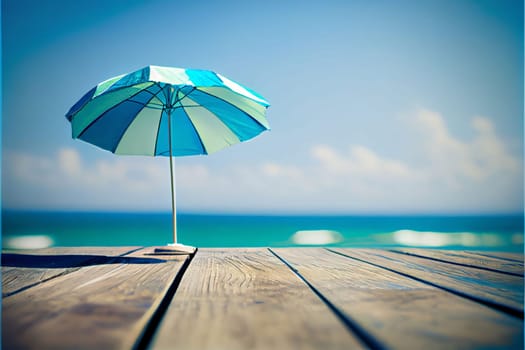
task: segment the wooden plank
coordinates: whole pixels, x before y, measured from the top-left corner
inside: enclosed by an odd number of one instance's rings
[[[523,264],[524,260],[524,255],[519,253],[515,253],[495,252],[487,252],[475,251],[477,252],[472,252],[474,253],[482,256],[495,258],[498,259],[511,261],[520,262]]]
[[[348,317],[378,342],[381,347],[396,349],[443,349],[504,348],[521,347],[523,343],[523,321],[479,304],[425,284],[356,260],[350,259],[323,249],[284,248],[273,250],[288,263],[316,289]]]
[[[121,257],[117,257],[102,264],[87,266],[69,274],[57,277],[7,298],[3,299],[2,326],[2,344],[4,348],[42,349],[104,349],[131,348],[136,342],[177,275],[187,260],[189,256],[165,256],[161,258],[146,255],[152,249],[146,249]]]
[[[77,246],[73,247],[54,247],[38,249],[27,249],[23,250],[5,249],[2,250],[2,254],[8,253],[17,254],[24,254],[47,255],[60,255],[58,254],[67,255],[95,255],[114,256],[119,254],[124,250],[128,250],[130,251],[135,249],[142,248],[139,246]]]
[[[363,348],[360,344],[321,300],[285,265],[266,249],[199,249],[183,278],[152,342],[152,349],[345,349]]]
[[[524,276],[524,266],[522,262],[503,260],[491,257],[481,255],[466,251],[435,250],[431,249],[404,248],[396,248],[390,250],[396,252],[433,259],[440,261],[470,267],[485,269],[491,271],[511,274],[519,276]]]
[[[502,274],[494,272],[471,268],[454,266],[449,264],[407,255],[403,255],[382,250],[335,248],[331,250],[368,262],[411,276],[459,294],[476,300],[509,313],[523,318],[523,277]]]
[[[20,251],[2,251],[2,297],[7,297],[56,277],[70,273],[77,270],[82,266],[99,263],[109,258],[122,255],[139,248],[139,247],[62,247],[58,248],[49,248],[36,250]]]

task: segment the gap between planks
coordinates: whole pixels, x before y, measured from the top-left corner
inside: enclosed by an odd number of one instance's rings
[[[523,263],[514,262],[500,263],[501,259],[496,259],[492,257],[485,257],[475,254],[464,252],[453,253],[426,249],[427,250],[413,248],[407,249],[398,249],[394,248],[388,250],[395,253],[408,255],[425,259],[432,260],[449,264],[499,273],[522,277],[524,276]]]
[[[492,254],[488,252],[482,252],[476,251],[475,254],[480,255],[484,257],[489,257],[493,258],[498,259],[515,262],[524,263],[524,260],[523,255],[511,253],[501,253],[497,255]]]

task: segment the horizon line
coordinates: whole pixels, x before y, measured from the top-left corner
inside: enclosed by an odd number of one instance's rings
[[[454,217],[483,216],[525,216],[525,212],[497,211],[474,211],[470,212],[464,211],[458,212],[424,211],[412,211],[393,212],[373,211],[362,212],[353,211],[344,212],[342,211],[320,211],[316,212],[310,211],[269,211],[265,210],[255,211],[234,211],[202,210],[198,211],[194,210],[182,210],[177,212],[177,215],[212,216],[271,216],[275,217],[292,216],[296,216],[300,217],[307,216],[327,217],[332,216],[346,217],[353,216],[371,217],[418,216]],[[6,208],[1,208],[2,214],[10,212],[29,213],[53,213],[76,214],[136,214],[140,215],[145,214],[172,214],[171,210],[167,210],[161,209],[157,210],[147,209],[143,210],[131,209],[112,209],[108,210],[100,209],[69,209],[47,208]]]

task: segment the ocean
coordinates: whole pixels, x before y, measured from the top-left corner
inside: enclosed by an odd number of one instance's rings
[[[283,247],[306,246],[373,247],[420,247],[449,249],[488,250],[508,252],[523,252],[524,215],[442,216],[438,215],[396,216],[339,216],[335,215],[309,216],[236,215],[198,214],[180,213],[178,217],[178,237],[179,243],[201,247]],[[21,211],[3,210],[2,215],[2,248],[13,249],[24,249],[57,246],[142,246],[163,245],[172,242],[171,223],[171,213],[52,212]]]

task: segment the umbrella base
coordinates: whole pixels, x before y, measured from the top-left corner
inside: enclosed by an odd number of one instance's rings
[[[171,243],[166,246],[161,248],[155,248],[154,250],[154,254],[157,255],[187,255],[192,254],[196,251],[195,247],[175,243]]]

